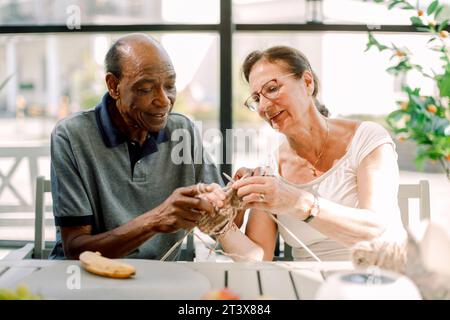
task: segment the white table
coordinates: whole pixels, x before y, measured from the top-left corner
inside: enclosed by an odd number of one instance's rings
[[[324,262],[320,264],[313,262],[274,262],[252,263],[227,263],[205,262],[160,262],[168,266],[173,265],[186,267],[197,272],[206,277],[209,281],[211,289],[227,287],[244,299],[256,299],[262,296],[266,298],[291,300],[304,299],[314,299],[317,289],[329,272],[353,269],[350,262]],[[53,268],[58,264],[74,264],[79,265],[79,261],[20,260],[0,260],[0,287],[14,288],[26,277],[39,270],[47,268]],[[54,279],[46,279],[46,286],[52,286],[52,280],[64,275],[54,275]],[[144,260],[136,260],[141,264],[145,264]],[[59,265],[60,269],[65,266]],[[152,263],[148,263],[150,268]]]

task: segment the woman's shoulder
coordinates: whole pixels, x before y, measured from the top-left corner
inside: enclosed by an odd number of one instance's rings
[[[369,121],[362,121],[359,125],[356,131],[353,139],[351,148],[353,157],[356,163],[360,163],[368,154],[381,145],[386,143],[391,145],[395,152],[395,145],[388,131],[381,125],[375,122]]]
[[[389,134],[385,127],[378,123],[373,121],[361,121],[360,123],[359,121],[359,126],[362,130],[366,130],[373,131],[382,132],[386,134]]]
[[[387,139],[391,140],[391,136],[387,130],[381,125],[375,122],[371,121],[363,121],[359,123],[359,124],[354,136],[354,142],[366,144],[367,143],[373,142],[379,139]]]
[[[389,135],[388,131],[381,125],[375,122],[371,121],[363,121],[348,119],[340,119],[330,119],[330,121],[333,121],[338,129],[337,132],[339,135],[343,135],[355,137],[363,135],[367,135],[369,133],[375,133]]]

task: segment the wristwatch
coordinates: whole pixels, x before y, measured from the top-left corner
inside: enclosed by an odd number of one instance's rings
[[[319,199],[316,194],[313,194],[314,198],[314,201],[312,205],[308,211],[308,217],[304,220],[303,221],[307,223],[308,223],[318,215],[320,211],[319,203]]]

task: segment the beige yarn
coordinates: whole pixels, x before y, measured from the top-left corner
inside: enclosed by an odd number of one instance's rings
[[[217,207],[211,215],[204,215],[199,221],[197,226],[202,232],[207,234],[211,236],[216,236],[218,237],[234,227],[234,220],[238,212],[242,207],[241,202],[237,195],[237,191],[231,188],[226,188],[226,198],[224,201],[224,206],[219,209]]]
[[[383,234],[382,236],[378,237],[371,241],[363,241],[356,244],[351,250],[352,261],[355,267],[367,268],[368,267],[375,266],[384,269],[404,274],[406,270],[407,256],[407,248],[408,246],[406,234],[405,236],[393,238]]]
[[[242,207],[242,203],[237,195],[237,191],[229,187],[223,188],[226,193],[226,198],[224,201],[224,206],[221,208],[216,208],[212,214],[204,214],[197,223],[197,227],[204,233],[218,238],[231,229],[236,227],[234,220],[238,212]],[[172,246],[163,256],[159,261],[165,261],[170,255],[184,240],[187,236],[193,232],[193,228],[187,232],[185,236]],[[199,196],[200,195],[207,192],[207,185],[200,183],[196,185]]]

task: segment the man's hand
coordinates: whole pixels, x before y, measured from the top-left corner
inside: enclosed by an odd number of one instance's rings
[[[254,176],[236,181],[232,186],[237,191],[237,195],[242,199],[243,203],[246,208],[265,210],[279,214],[289,214],[304,220],[308,215],[308,211],[312,204],[314,199],[312,194],[306,191],[297,188],[288,184],[273,176]]]
[[[200,188],[197,184],[193,186],[178,188],[160,206],[156,208],[157,212],[156,216],[155,227],[155,231],[165,233],[174,232],[180,229],[190,229],[196,226],[201,217],[205,214],[212,214],[214,210],[214,205],[220,204],[219,193],[217,186],[211,185],[204,185]],[[208,193],[208,197],[204,195]]]

